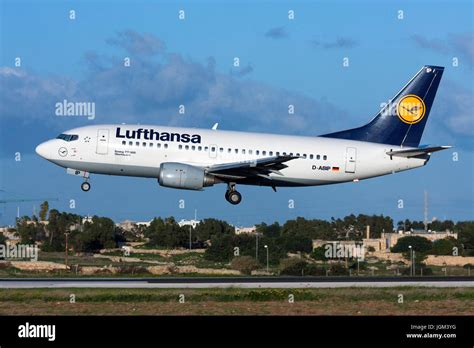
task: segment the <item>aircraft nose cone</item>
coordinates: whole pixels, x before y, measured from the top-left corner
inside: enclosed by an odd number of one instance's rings
[[[44,158],[47,158],[47,148],[46,143],[42,143],[38,145],[35,150],[38,155]]]

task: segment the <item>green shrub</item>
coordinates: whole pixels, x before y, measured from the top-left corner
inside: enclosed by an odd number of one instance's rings
[[[287,259],[282,259],[280,263],[280,274],[285,275],[291,275],[300,276],[304,274],[304,269],[306,268],[307,262],[302,259],[298,258],[285,258]]]
[[[313,276],[325,276],[327,271],[325,267],[320,266],[313,264],[308,264],[304,269],[304,275]]]
[[[234,258],[231,263],[231,268],[235,270],[237,270],[244,274],[250,275],[252,271],[258,269],[259,265],[255,259],[255,258],[248,256],[240,256]]]
[[[344,264],[340,263],[334,263],[336,264],[332,264],[329,269],[330,273],[330,275],[347,275],[348,273],[348,271]]]

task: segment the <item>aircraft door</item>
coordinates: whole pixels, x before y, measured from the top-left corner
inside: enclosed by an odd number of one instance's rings
[[[108,129],[99,129],[97,135],[97,142],[96,153],[104,155],[108,154],[109,131]]]
[[[355,173],[356,169],[356,160],[357,152],[356,148],[351,147],[347,147],[346,150],[345,173]]]

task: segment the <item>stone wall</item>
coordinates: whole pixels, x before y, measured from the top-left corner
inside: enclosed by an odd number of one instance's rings
[[[442,266],[463,266],[467,264],[469,264],[474,265],[474,257],[453,256],[437,255],[429,255],[425,261],[425,264],[429,265]]]

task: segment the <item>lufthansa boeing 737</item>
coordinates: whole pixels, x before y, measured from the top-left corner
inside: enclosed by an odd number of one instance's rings
[[[110,124],[86,126],[69,130],[37,146],[36,151],[43,158],[67,169],[67,173],[83,177],[82,191],[90,191],[90,173],[153,178],[162,186],[179,189],[199,190],[220,183],[227,184],[225,199],[232,204],[240,204],[242,197],[236,188],[238,184],[269,186],[276,192],[276,187],[314,186],[356,181],[425,166],[433,152],[449,148],[451,146],[419,146],[421,139],[444,69],[437,66],[424,66],[380,111],[369,123],[360,127],[314,137],[241,132],[218,130],[216,125],[211,129],[180,128],[149,125],[132,125]]]

